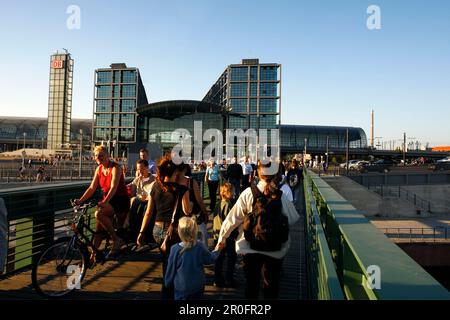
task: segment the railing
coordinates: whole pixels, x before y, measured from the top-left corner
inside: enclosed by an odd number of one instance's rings
[[[381,185],[379,186],[369,186],[369,189],[374,191],[379,194],[383,197],[393,196],[407,201],[427,212],[431,213],[431,202],[422,198],[416,194],[400,186],[387,186]]]
[[[438,226],[430,228],[412,228],[404,227],[392,228],[394,227],[386,228],[378,228],[382,230],[387,237],[394,239],[398,242],[407,242],[414,243],[433,242],[433,243],[440,242],[446,242],[450,241],[450,227]]]
[[[69,234],[68,225],[72,222],[73,213],[69,200],[75,198],[79,198],[84,192],[91,182],[70,182],[62,184],[49,184],[0,190],[0,198],[4,199],[6,208],[8,213],[8,249],[5,270],[5,275],[30,267],[39,253],[56,239]],[[199,183],[200,189],[205,197],[208,193],[207,186],[203,184],[204,172],[196,172],[192,175]],[[92,218],[90,223],[94,224],[96,220]],[[92,213],[96,208],[91,208]]]
[[[311,299],[326,300],[343,300],[344,296],[338,279],[325,235],[316,206],[309,179],[304,179],[304,185],[306,216],[307,238],[307,260],[308,276],[309,280],[308,285],[308,295]]]
[[[450,293],[443,287],[410,257],[383,234],[361,213],[317,175],[309,170],[305,170],[305,187],[311,190],[328,245],[330,254],[333,260],[335,270],[345,299],[450,299]]]

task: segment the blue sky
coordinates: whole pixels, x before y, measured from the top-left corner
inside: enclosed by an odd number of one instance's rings
[[[259,58],[261,62],[282,63],[282,122],[290,124],[349,125],[361,127],[370,135],[370,110],[375,109],[375,136],[383,137],[382,141],[401,139],[404,132],[425,144],[450,146],[450,1],[442,0],[418,1],[395,0],[385,1],[345,0],[292,1],[256,0],[112,1],[9,1],[0,3],[0,38],[2,45],[0,52],[0,114],[7,116],[32,116],[45,117],[47,113],[49,56],[58,49],[67,48],[75,61],[73,107],[73,118],[92,118],[94,69],[107,66],[114,62],[123,62],[140,69],[150,102],[173,99],[201,99],[229,63],[239,63],[242,58]],[[366,25],[368,5],[377,4],[381,10],[381,30],[369,30]],[[65,24],[70,15],[66,13],[68,5],[79,5],[81,12],[81,29],[69,30]]]

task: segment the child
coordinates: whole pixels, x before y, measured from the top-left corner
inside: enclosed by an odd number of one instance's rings
[[[215,286],[220,287],[228,286],[229,287],[235,287],[236,285],[233,277],[234,273],[234,268],[236,261],[235,240],[238,235],[238,231],[236,228],[227,239],[225,249],[220,251],[215,264]],[[225,219],[234,204],[233,197],[234,192],[233,187],[230,183],[225,183],[220,189],[221,202],[217,204],[214,212],[213,229],[215,242],[218,239],[222,223]],[[227,267],[226,276],[224,280],[222,272],[225,256],[227,256]]]
[[[210,253],[203,243],[197,241],[198,227],[194,219],[189,217],[182,217],[178,223],[178,233],[182,241],[171,248],[166,272],[164,280],[166,287],[174,286],[175,300],[201,299],[203,296],[205,280],[203,265],[208,264],[213,264],[218,252]]]

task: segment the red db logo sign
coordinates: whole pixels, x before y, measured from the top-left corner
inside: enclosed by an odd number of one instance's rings
[[[52,68],[56,69],[60,69],[63,68],[63,61],[61,60],[53,60],[52,63]]]

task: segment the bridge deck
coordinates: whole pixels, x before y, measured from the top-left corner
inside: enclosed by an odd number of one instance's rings
[[[160,299],[160,291],[162,279],[162,270],[158,250],[154,250],[144,253],[136,253],[129,255],[123,255],[116,261],[109,261],[104,264],[87,271],[86,277],[82,284],[82,289],[69,297],[73,299]],[[298,208],[300,219],[290,232],[291,240],[291,248],[283,262],[282,279],[279,299],[306,299],[306,280],[304,218],[304,204],[302,191],[298,190],[299,204]],[[16,275],[0,280],[0,299],[34,299],[39,298],[32,288],[31,281],[31,271],[25,271]],[[236,269],[236,279],[239,284],[239,288],[218,288],[213,285],[214,272],[212,265],[205,268],[206,277],[205,298],[217,300],[232,299],[244,299],[245,279],[240,258],[238,260],[239,265]]]

